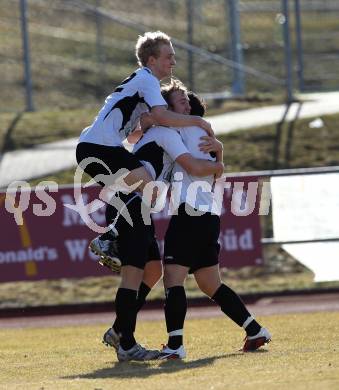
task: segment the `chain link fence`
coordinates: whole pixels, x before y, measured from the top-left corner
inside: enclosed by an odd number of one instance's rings
[[[339,25],[338,21],[339,13],[339,2],[336,0],[304,0],[300,2],[300,20],[301,24],[300,39],[301,43],[300,54],[301,67],[302,73],[298,75],[299,88],[303,90],[331,90],[339,88]]]
[[[266,93],[275,94],[286,94],[286,41],[283,28],[287,20],[282,10],[283,1],[263,0],[208,0],[131,0],[127,2],[118,0],[0,0],[0,49],[1,77],[1,111],[19,111],[28,106],[25,91],[29,71],[31,75],[32,105],[35,109],[74,108],[98,105],[136,66],[134,47],[138,34],[148,30],[160,29],[172,36],[177,54],[177,65],[175,75],[197,92],[210,96],[224,98],[228,96]],[[289,0],[291,51],[290,62],[295,89],[334,89],[339,87],[338,65],[339,57],[339,25],[337,21],[339,13],[338,1]],[[26,24],[29,70],[26,66],[26,83],[25,82],[22,14],[22,5],[26,5]],[[297,35],[296,4],[299,4],[301,29]]]

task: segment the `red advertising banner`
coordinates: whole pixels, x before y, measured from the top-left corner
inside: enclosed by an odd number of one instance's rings
[[[88,250],[89,241],[99,234],[92,231],[86,224],[80,214],[74,206],[77,195],[72,187],[62,188],[51,188],[47,191],[35,189],[23,189],[17,192],[0,193],[0,282],[66,278],[74,278],[109,275],[110,271],[98,264],[97,257]],[[258,184],[256,178],[247,177],[227,179],[223,196],[223,204],[221,218],[221,231],[219,240],[221,245],[220,262],[221,267],[237,268],[248,265],[257,265],[262,263],[260,222],[258,213],[259,201],[255,195],[254,202],[248,202],[249,187],[257,188]],[[90,217],[97,225],[105,226],[105,205],[95,203],[101,188],[96,186],[85,188],[80,188],[81,197],[89,212]],[[152,215],[155,223],[160,249],[163,250],[163,239],[170,217],[167,206],[163,211]]]

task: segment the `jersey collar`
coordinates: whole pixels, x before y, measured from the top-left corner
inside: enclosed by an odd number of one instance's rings
[[[141,68],[147,71],[147,72],[153,75],[153,73],[150,68],[146,67]]]

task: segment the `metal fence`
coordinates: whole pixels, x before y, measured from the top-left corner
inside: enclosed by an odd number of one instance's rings
[[[227,177],[232,178],[251,177],[258,178],[261,186],[260,194],[261,200],[260,208],[263,209],[261,214],[264,220],[263,225],[263,235],[272,235],[272,220],[271,197],[270,185],[263,186],[264,183],[269,184],[271,178],[276,177],[300,176],[311,175],[324,175],[328,174],[339,173],[339,166],[323,166],[325,167],[305,168],[283,169],[279,169],[260,171],[241,172],[231,173],[227,173]],[[335,242],[339,241],[339,237],[331,237],[303,240],[297,240],[280,242],[271,237],[266,237],[261,239],[263,245],[295,243],[322,242]]]
[[[300,1],[300,41],[299,64],[301,60],[301,64],[302,73],[298,74],[299,88],[302,90],[332,90],[339,87],[339,25],[338,21],[339,13],[339,2],[335,0],[308,0],[306,1]]]
[[[0,94],[2,102],[0,111],[18,111],[24,109],[73,108],[96,104],[101,101],[127,74],[135,69],[134,47],[137,35],[143,31],[161,29],[173,37],[177,53],[177,67],[175,74],[193,89],[200,93],[223,97],[259,93],[286,94],[291,99],[295,88],[306,90],[334,89],[339,87],[339,76],[337,72],[339,59],[339,25],[337,21],[339,14],[339,5],[337,1],[287,0],[207,0],[131,0],[127,1],[115,0],[0,0],[0,41],[1,85]]]

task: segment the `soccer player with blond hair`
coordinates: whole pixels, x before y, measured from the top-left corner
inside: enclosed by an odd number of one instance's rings
[[[140,67],[121,83],[106,99],[104,104],[91,125],[83,130],[80,136],[76,151],[77,162],[83,170],[103,186],[114,186],[118,181],[127,186],[127,193],[131,187],[135,190],[142,191],[152,178],[138,158],[123,147],[123,142],[135,128],[142,115],[150,115],[154,123],[165,126],[183,127],[195,125],[204,128],[208,133],[213,134],[210,124],[198,116],[190,116],[178,114],[167,110],[167,104],[161,95],[160,80],[171,76],[173,68],[176,63],[174,50],[169,36],[159,31],[146,33],[138,38],[136,45],[136,56]],[[120,237],[119,232],[113,226],[109,226],[107,233],[96,238],[90,243],[91,250],[102,258],[103,263],[114,269],[121,269],[121,281],[116,297],[116,309],[121,331],[120,344],[117,353],[119,360],[150,360],[157,357],[158,351],[148,350],[137,344],[133,334],[135,326],[137,307],[137,299],[139,288],[143,279],[145,264],[148,259],[148,236],[152,232],[143,224],[140,208],[135,207],[133,218],[135,228],[129,242]],[[135,238],[137,245],[132,245]]]

